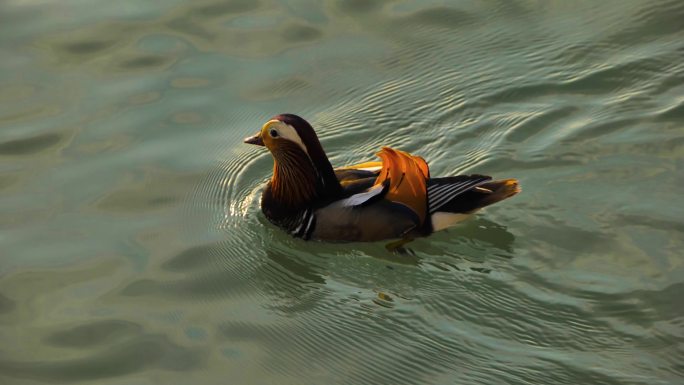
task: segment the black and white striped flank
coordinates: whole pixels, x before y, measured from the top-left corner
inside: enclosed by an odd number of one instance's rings
[[[306,240],[310,238],[312,232],[315,225],[315,215],[312,209],[306,209],[296,218],[295,223],[291,225],[292,230],[289,232],[295,237],[302,238]]]

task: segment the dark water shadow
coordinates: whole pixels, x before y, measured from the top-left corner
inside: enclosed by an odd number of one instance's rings
[[[139,178],[135,181],[122,181],[113,187],[91,204],[94,209],[112,213],[136,213],[167,209],[180,204],[186,195],[189,188],[195,184],[203,175],[190,173],[186,174],[172,173],[162,169],[148,169],[141,172]]]
[[[252,285],[248,278],[249,270],[242,268],[238,255],[233,245],[222,242],[191,247],[171,256],[160,264],[159,268],[163,274],[155,273],[153,277],[140,277],[127,284],[113,295],[127,297],[133,297],[172,298],[179,301],[210,300],[219,300],[236,296],[249,289]]]
[[[209,2],[205,4],[202,4],[190,10],[189,15],[196,16],[202,18],[213,18],[242,13],[258,9],[261,5],[259,0],[233,0],[231,1],[227,1]]]
[[[513,246],[516,240],[515,236],[509,231],[507,227],[481,216],[478,216],[467,221],[458,227],[448,230],[450,235],[467,238],[471,240],[477,241],[505,252],[508,253],[513,253]]]
[[[174,58],[157,55],[139,55],[120,60],[116,67],[125,70],[153,70],[166,68],[172,64],[175,60]]]
[[[323,275],[321,265],[325,261],[316,261],[309,257],[292,255],[278,250],[269,250],[265,252],[269,262],[256,271],[255,277],[261,290],[270,297],[270,301],[265,307],[273,311],[290,316],[300,313],[305,313],[317,308],[324,302],[329,292],[325,287],[327,282]]]
[[[0,143],[0,155],[14,156],[31,155],[48,150],[54,147],[58,144],[65,138],[64,135],[56,133],[44,133],[28,138],[16,139]]]
[[[83,41],[78,41],[64,44],[62,47],[64,51],[68,54],[77,55],[88,55],[95,54],[108,49],[115,45],[117,43],[115,41],[103,40],[81,40]]]
[[[45,344],[57,347],[83,348],[101,345],[108,345],[119,339],[128,337],[142,333],[142,327],[135,323],[123,320],[102,320],[74,327],[70,329],[57,331],[47,336],[43,340]]]
[[[231,279],[230,274],[223,271],[198,274],[188,278],[168,279],[163,279],[141,278],[131,282],[118,292],[118,295],[126,297],[149,297],[172,298],[179,300],[193,301],[201,298],[206,301],[219,299],[237,295],[245,290],[250,284],[240,279]]]
[[[335,7],[340,13],[351,16],[356,16],[377,11],[381,8],[383,4],[390,3],[386,0],[339,0],[335,2]]]
[[[399,264],[412,264],[418,266],[426,265],[444,271],[470,271],[487,274],[491,272],[496,264],[491,264],[492,260],[510,259],[514,257],[516,237],[504,226],[480,216],[476,216],[450,228],[438,232],[424,238],[419,238],[410,243],[405,244],[399,252],[394,252],[391,258],[380,256],[378,257]]]
[[[299,280],[303,283],[310,283],[323,284],[326,282],[319,270],[321,268],[315,264],[311,264],[299,259],[298,257],[289,255],[277,251],[267,250],[266,253],[267,258]]]
[[[456,29],[461,28],[465,25],[475,21],[476,17],[465,11],[450,7],[441,6],[429,8],[420,10],[408,15],[401,17],[397,21],[401,23],[411,23],[419,25],[425,25],[451,29]]]
[[[253,245],[249,248],[227,242],[217,242],[210,244],[192,247],[172,256],[160,264],[160,269],[166,273],[159,277],[141,277],[129,283],[112,295],[128,298],[165,298],[180,301],[223,301],[247,295],[268,297],[263,306],[281,313],[292,314],[312,309],[325,294],[323,289],[326,283],[320,263],[320,258],[308,252],[303,252],[299,255],[288,251],[290,246],[286,244],[265,248]]]
[[[5,296],[1,293],[0,294],[0,315],[12,312],[16,307],[16,302],[11,299]]]
[[[0,360],[0,374],[6,377],[11,377],[53,382],[70,383],[77,381],[96,380],[122,376],[154,368],[171,371],[191,371],[206,364],[207,352],[194,348],[187,348],[172,342],[168,337],[161,334],[144,332],[141,326],[128,322],[124,325],[119,321],[110,320],[77,327],[65,332],[58,332],[47,339],[59,346],[80,347],[96,345],[86,341],[91,337],[103,343],[110,342],[106,336],[111,336],[112,330],[117,330],[124,339],[104,346],[97,352],[92,352],[83,358],[57,359],[46,361],[22,361]]]
[[[204,269],[210,266],[215,262],[215,257],[212,255],[217,245],[202,245],[187,249],[178,254],[175,255],[161,264],[161,269],[173,272],[186,272]]]
[[[281,36],[285,41],[295,43],[312,41],[320,38],[323,34],[322,30],[318,28],[311,26],[300,24],[291,24],[286,26],[282,29]]]

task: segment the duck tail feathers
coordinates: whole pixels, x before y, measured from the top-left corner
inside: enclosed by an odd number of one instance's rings
[[[521,191],[518,181],[514,179],[508,179],[492,181],[490,177],[481,175],[462,175],[456,177],[436,178],[429,180],[428,189],[428,208],[430,215],[437,212],[454,213],[470,213],[510,197]]]
[[[484,193],[479,203],[480,207],[484,207],[493,204],[511,197],[522,191],[519,182],[515,179],[506,179],[502,180],[498,180],[484,183],[478,186],[475,190]],[[485,190],[492,191],[489,193],[485,191]]]

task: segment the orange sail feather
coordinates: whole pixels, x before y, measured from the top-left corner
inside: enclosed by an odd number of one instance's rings
[[[385,198],[391,201],[403,204],[416,213],[420,221],[419,226],[424,223],[427,213],[427,207],[426,184],[429,177],[429,169],[427,164],[423,158],[398,150],[387,147],[383,147],[376,155],[382,159],[382,168],[375,182],[376,185],[381,184],[389,179],[389,187]]]

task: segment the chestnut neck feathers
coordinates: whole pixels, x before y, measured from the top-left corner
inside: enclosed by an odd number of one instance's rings
[[[294,127],[306,148],[306,152],[293,142],[282,140],[276,149],[271,149],[274,160],[273,176],[270,183],[270,193],[272,201],[283,209],[288,210],[297,210],[310,205],[318,200],[337,198],[342,192],[342,188],[338,181],[333,169],[312,127],[303,119],[295,115],[283,114],[273,117]]]
[[[285,208],[298,209],[306,205],[317,198],[322,193],[320,183],[315,169],[308,157],[301,149],[292,144],[282,145],[283,148],[273,152],[274,160],[273,175],[270,184],[271,194],[274,201]]]

